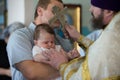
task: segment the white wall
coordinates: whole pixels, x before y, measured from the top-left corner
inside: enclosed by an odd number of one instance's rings
[[[34,5],[35,1],[36,0],[8,0],[8,24],[6,25],[8,25],[14,22],[18,21],[24,23],[27,27],[33,19],[34,10],[35,4]]]
[[[33,22],[34,17],[34,13],[36,5],[35,1],[37,0],[24,0],[25,2],[25,24],[29,25],[32,20]]]
[[[25,10],[24,5],[24,0],[19,0],[19,3],[18,0],[8,0],[8,25],[15,21],[19,21],[23,23],[24,23],[24,19],[25,18],[24,15],[25,17],[24,13],[25,14],[24,10],[25,12],[24,8]]]

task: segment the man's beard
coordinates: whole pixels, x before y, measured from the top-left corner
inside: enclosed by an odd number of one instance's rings
[[[92,17],[93,16],[91,20],[91,24],[94,29],[104,29],[106,25],[104,25],[103,20],[103,13],[101,13],[96,19],[92,13]]]

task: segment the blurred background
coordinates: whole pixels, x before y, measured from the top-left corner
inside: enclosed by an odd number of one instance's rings
[[[33,20],[34,10],[35,7],[38,0],[0,0],[0,34],[1,34],[4,28],[8,25],[12,23],[18,21],[16,22],[20,22],[26,25],[27,27],[32,20]],[[72,9],[73,10],[72,15],[79,15],[73,18],[70,18],[72,16],[68,15],[67,16],[68,19],[69,17],[69,22],[69,23],[74,25],[76,26],[76,24],[78,28],[80,32],[80,33],[86,36],[88,34],[94,30],[91,28],[90,21],[89,21],[91,17],[91,15],[89,11],[90,4],[90,0],[63,0],[64,4],[67,5],[73,5],[68,7],[72,8],[70,10]],[[77,9],[78,10],[77,12],[73,11]],[[79,11],[77,8],[79,5]],[[70,20],[70,19],[74,19],[72,20]],[[71,23],[70,22],[71,21],[72,21]]]

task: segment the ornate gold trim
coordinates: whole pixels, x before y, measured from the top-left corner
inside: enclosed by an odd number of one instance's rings
[[[67,74],[66,79],[67,80],[71,79],[70,78],[78,69],[73,69]]]
[[[86,37],[85,37],[81,35],[80,36],[77,41],[77,42],[81,48],[82,47],[84,50],[88,50],[87,49],[94,41],[91,40]]]
[[[82,79],[85,80],[91,80],[90,74],[88,66],[88,55],[87,55],[85,60],[82,65]],[[87,50],[87,52],[88,52],[88,51]]]
[[[63,78],[62,80],[64,80],[64,75],[65,71],[69,65],[70,66],[72,64],[84,59],[86,57],[79,57],[81,58],[76,58],[72,60],[64,66],[64,69],[61,65],[60,70],[60,72]],[[69,72],[68,73],[69,75]],[[70,72],[70,74],[71,74],[71,73]]]
[[[114,76],[110,77],[103,79],[104,80],[120,80],[120,76]]]

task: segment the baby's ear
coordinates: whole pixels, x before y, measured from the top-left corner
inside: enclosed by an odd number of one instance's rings
[[[37,40],[34,40],[34,44],[36,45],[37,44]]]

